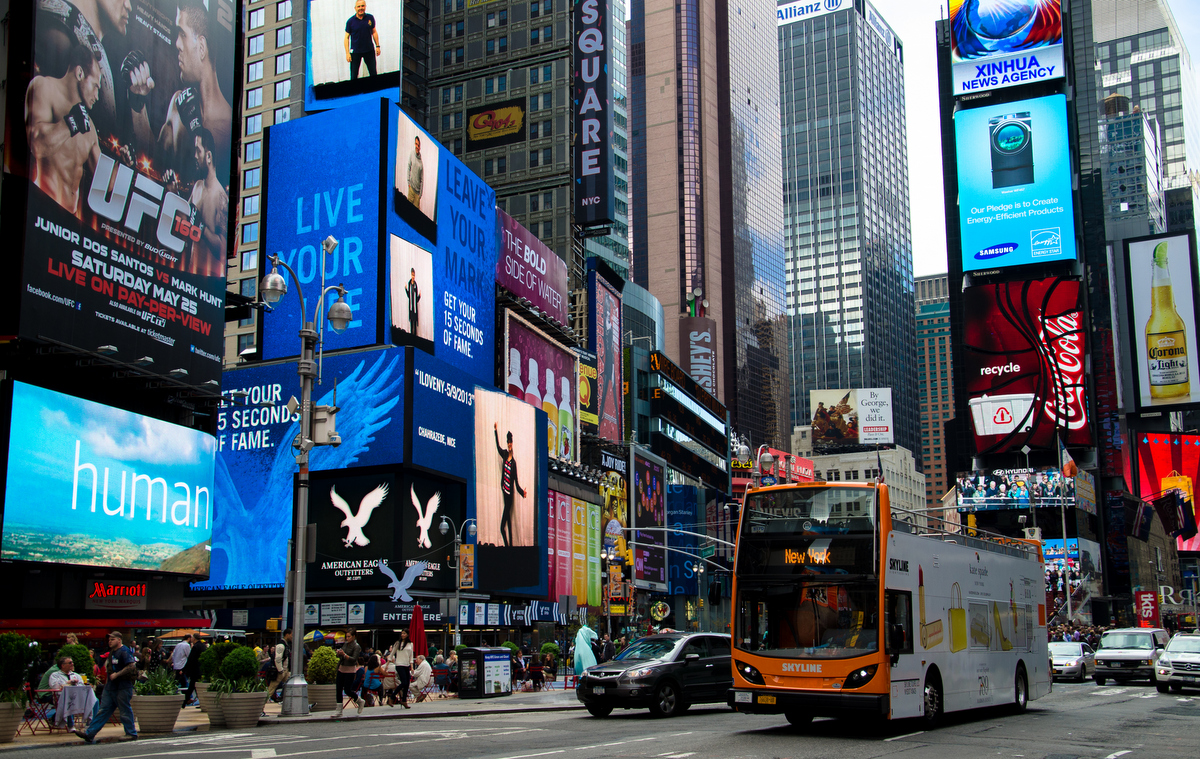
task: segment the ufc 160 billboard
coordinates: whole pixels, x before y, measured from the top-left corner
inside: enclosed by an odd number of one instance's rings
[[[15,3],[7,20],[12,59],[29,61],[27,80],[10,70],[8,89],[17,89],[24,108],[9,103],[5,159],[6,184],[21,182],[15,205],[6,192],[5,226],[10,244],[24,236],[18,334],[29,339],[54,341],[89,350],[112,345],[121,361],[150,357],[157,371],[187,370],[186,381],[199,384],[220,378],[223,347],[224,301],[233,128],[234,5],[228,0],[144,0],[73,4],[64,0],[42,0],[36,3]],[[27,193],[24,219],[18,222],[21,195]]]

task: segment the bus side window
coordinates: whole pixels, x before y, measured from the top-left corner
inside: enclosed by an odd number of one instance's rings
[[[887,626],[886,644],[888,653],[893,655],[913,653],[912,595],[910,591],[892,590],[887,590],[885,597],[885,607],[887,615],[885,622]]]

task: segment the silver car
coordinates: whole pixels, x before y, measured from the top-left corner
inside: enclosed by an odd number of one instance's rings
[[[1165,693],[1169,690],[1178,691],[1185,687],[1200,688],[1200,633],[1179,633],[1172,638],[1158,660],[1155,669],[1155,686],[1160,693]]]
[[[1071,679],[1080,683],[1084,682],[1090,674],[1095,672],[1095,653],[1087,643],[1077,642],[1059,642],[1049,642],[1049,653],[1051,660],[1051,673],[1053,678]]]

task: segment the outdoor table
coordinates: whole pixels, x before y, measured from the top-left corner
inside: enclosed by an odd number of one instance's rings
[[[97,699],[91,687],[87,685],[64,686],[59,695],[55,718],[55,726],[64,727],[68,716],[82,715],[86,718],[90,718],[97,703]]]

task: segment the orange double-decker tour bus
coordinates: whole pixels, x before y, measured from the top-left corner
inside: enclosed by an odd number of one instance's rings
[[[1011,703],[1018,711],[1051,690],[1047,648],[1043,558],[1040,543],[970,531],[923,514],[892,510],[885,483],[817,482],[749,488],[742,504],[736,548],[733,615],[733,685],[726,700],[736,712],[782,714],[794,725],[804,725],[817,716],[871,716],[889,719],[920,717],[934,725],[944,712]]]

